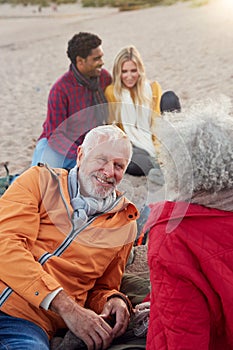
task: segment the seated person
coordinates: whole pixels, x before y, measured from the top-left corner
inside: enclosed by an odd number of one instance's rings
[[[19,176],[0,198],[0,249],[1,253],[0,276],[0,349],[49,350],[50,346],[49,341],[57,331],[66,328],[82,340],[89,350],[107,349],[112,341],[124,333],[128,327],[132,306],[129,299],[119,290],[126,263],[136,237],[136,221],[138,214],[136,207],[125,198],[116,188],[121,181],[132,155],[132,147],[128,137],[118,126],[106,125],[97,127],[88,132],[83,142],[78,148],[77,165],[69,171],[59,168],[53,169],[43,165],[32,167]]]
[[[177,349],[202,350],[228,350],[233,349],[233,314],[232,310],[233,290],[233,150],[233,119],[222,105],[215,105],[213,100],[211,104],[193,107],[190,113],[180,113],[176,116],[168,115],[158,123],[156,130],[158,136],[161,140],[159,158],[164,173],[166,189],[165,201],[158,203],[151,204],[151,211],[146,227],[150,229],[149,236],[148,258],[152,288],[150,299],[151,303],[149,327],[147,341],[147,350],[164,349],[173,350]]]
[[[121,49],[115,58],[113,68],[113,84],[108,86],[105,91],[105,95],[109,103],[110,113],[108,123],[110,124],[115,122],[118,126],[122,128],[129,137],[133,145],[133,154],[131,162],[128,167],[126,172],[132,175],[138,176],[147,175],[150,169],[155,167],[159,168],[156,158],[156,154],[154,142],[155,138],[151,130],[157,116],[160,115],[160,100],[162,92],[159,83],[155,81],[151,83],[146,77],[144,65],[140,54],[134,46],[130,45]]]
[[[43,130],[38,140],[34,151],[31,166],[37,165],[40,162],[45,163],[52,167],[72,169],[76,163],[77,147],[81,144],[86,133],[95,126],[101,125],[106,123],[107,115],[107,102],[104,94],[104,90],[112,81],[111,76],[108,71],[103,68],[103,57],[102,40],[95,34],[84,32],[80,32],[72,37],[68,42],[67,51],[67,55],[70,61],[70,65],[69,70],[56,80],[49,93],[48,101],[47,116],[43,124]]]

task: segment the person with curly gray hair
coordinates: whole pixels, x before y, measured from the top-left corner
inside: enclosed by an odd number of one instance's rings
[[[200,104],[193,106],[190,110],[174,115],[168,113],[163,116],[156,130],[160,142],[159,151],[159,157],[165,180],[165,201],[152,204],[150,215],[146,225],[150,230],[149,236],[148,259],[150,270],[151,284],[150,307],[150,319],[147,340],[147,349],[153,350],[158,349],[220,350],[233,349],[233,315],[232,311],[233,289],[233,158],[233,118],[229,111],[229,100],[222,99],[220,105],[211,100],[205,105]]]

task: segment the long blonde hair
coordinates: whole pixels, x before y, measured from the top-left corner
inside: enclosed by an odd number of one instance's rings
[[[139,73],[139,78],[134,88],[133,86],[134,102],[140,105],[145,104],[152,104],[149,98],[146,94],[145,88],[145,84],[147,80],[146,78],[145,69],[141,56],[135,46],[131,45],[121,49],[116,56],[114,62],[112,75],[113,75],[114,94],[117,102],[121,102],[122,92],[123,88],[121,78],[122,66],[126,61],[130,61],[134,62],[137,68]]]

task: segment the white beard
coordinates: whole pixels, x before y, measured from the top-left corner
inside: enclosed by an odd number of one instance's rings
[[[80,186],[80,190],[84,196],[87,196],[92,197],[98,199],[103,199],[111,195],[115,189],[115,186],[111,188],[104,188],[104,186],[95,186],[92,181],[92,175],[87,176],[83,173],[81,169],[79,169],[78,176],[78,178]]]

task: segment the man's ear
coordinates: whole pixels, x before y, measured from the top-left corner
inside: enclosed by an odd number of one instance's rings
[[[77,165],[79,168],[82,159],[83,157],[83,151],[81,146],[78,146],[77,151]]]
[[[83,64],[85,60],[85,59],[79,56],[77,56],[76,59],[76,65],[77,69],[81,71],[83,66]]]

